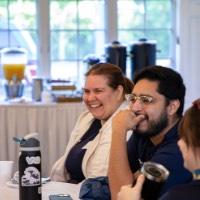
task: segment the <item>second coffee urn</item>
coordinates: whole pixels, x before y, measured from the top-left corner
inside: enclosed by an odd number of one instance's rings
[[[135,73],[143,68],[148,66],[155,65],[156,63],[156,41],[148,40],[144,38],[142,38],[137,41],[133,42],[130,46],[131,67],[131,73],[132,77],[133,77]]]

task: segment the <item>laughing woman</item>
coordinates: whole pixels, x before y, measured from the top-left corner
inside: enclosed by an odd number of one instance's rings
[[[72,132],[68,145],[64,154],[54,165],[51,172],[51,180],[56,181],[61,181],[74,183],[78,183],[88,178],[93,178],[101,176],[107,176],[109,156],[111,140],[111,122],[114,115],[121,110],[126,108],[128,106],[125,102],[125,94],[130,93],[133,87],[133,83],[124,76],[120,68],[112,64],[104,63],[100,63],[93,66],[86,74],[86,78],[85,85],[83,89],[83,100],[88,110],[81,114]]]

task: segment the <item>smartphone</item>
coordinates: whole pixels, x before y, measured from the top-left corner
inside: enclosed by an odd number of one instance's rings
[[[69,194],[56,194],[54,195],[49,195],[49,200],[73,200]]]

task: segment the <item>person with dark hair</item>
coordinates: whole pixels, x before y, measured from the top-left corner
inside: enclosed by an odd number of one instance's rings
[[[193,106],[186,111],[184,116],[179,125],[180,140],[177,142],[183,156],[184,161],[184,165],[193,175],[193,181],[187,184],[178,185],[173,188],[164,194],[159,200],[189,200],[187,199],[194,200],[199,200],[200,194],[200,99],[193,102]],[[135,187],[127,186],[122,186],[122,187],[118,195],[118,200],[141,200],[141,193],[144,181],[145,180],[143,175],[140,175],[137,180]]]
[[[199,99],[194,102],[194,105],[187,110],[182,120],[181,120],[179,128],[180,138],[178,142],[178,145],[180,149],[183,156],[184,162],[184,166],[191,172],[193,176],[193,180],[191,183],[178,186],[175,187],[168,192],[164,195],[162,196],[161,200],[178,200],[176,199],[186,200],[190,199],[191,200],[199,200],[200,194],[200,99]]]
[[[173,186],[190,181],[192,177],[190,172],[184,168],[182,155],[177,145],[178,137],[178,133],[177,128],[182,115],[184,105],[185,87],[182,78],[179,73],[178,73],[172,69],[160,66],[152,66],[144,69],[137,74],[134,79],[134,87],[132,93],[126,96],[130,104],[129,109],[120,112],[112,119],[112,137],[108,177],[112,198],[112,200],[115,200],[122,185],[133,184],[138,176],[141,167],[144,162],[150,161],[158,163],[164,166],[169,170],[170,174],[167,180],[158,193],[155,192],[146,187],[145,196],[149,196],[148,200],[156,199]],[[132,133],[127,143],[128,131],[132,131]]]
[[[55,163],[51,171],[51,180],[56,181],[61,181],[73,183],[79,183],[85,179],[98,177],[101,176],[107,176],[111,137],[112,130],[111,125],[112,119],[115,114],[121,110],[125,109],[128,105],[125,99],[125,94],[130,93],[133,87],[133,82],[126,78],[123,74],[120,68],[115,65],[107,63],[99,63],[92,66],[86,74],[86,79],[83,91],[83,100],[87,108],[87,110],[81,114],[71,134],[71,136],[64,155]]]

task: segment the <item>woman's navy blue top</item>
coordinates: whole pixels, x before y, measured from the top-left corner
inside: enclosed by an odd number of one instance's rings
[[[82,161],[86,151],[87,150],[82,148],[86,145],[86,144],[94,139],[99,132],[99,130],[101,127],[101,121],[97,119],[95,119],[89,128],[79,141],[79,142],[74,145],[70,151],[66,159],[65,163],[65,167],[67,171],[70,175],[70,179],[69,182],[74,183],[78,183],[85,179],[84,175],[82,171]]]

